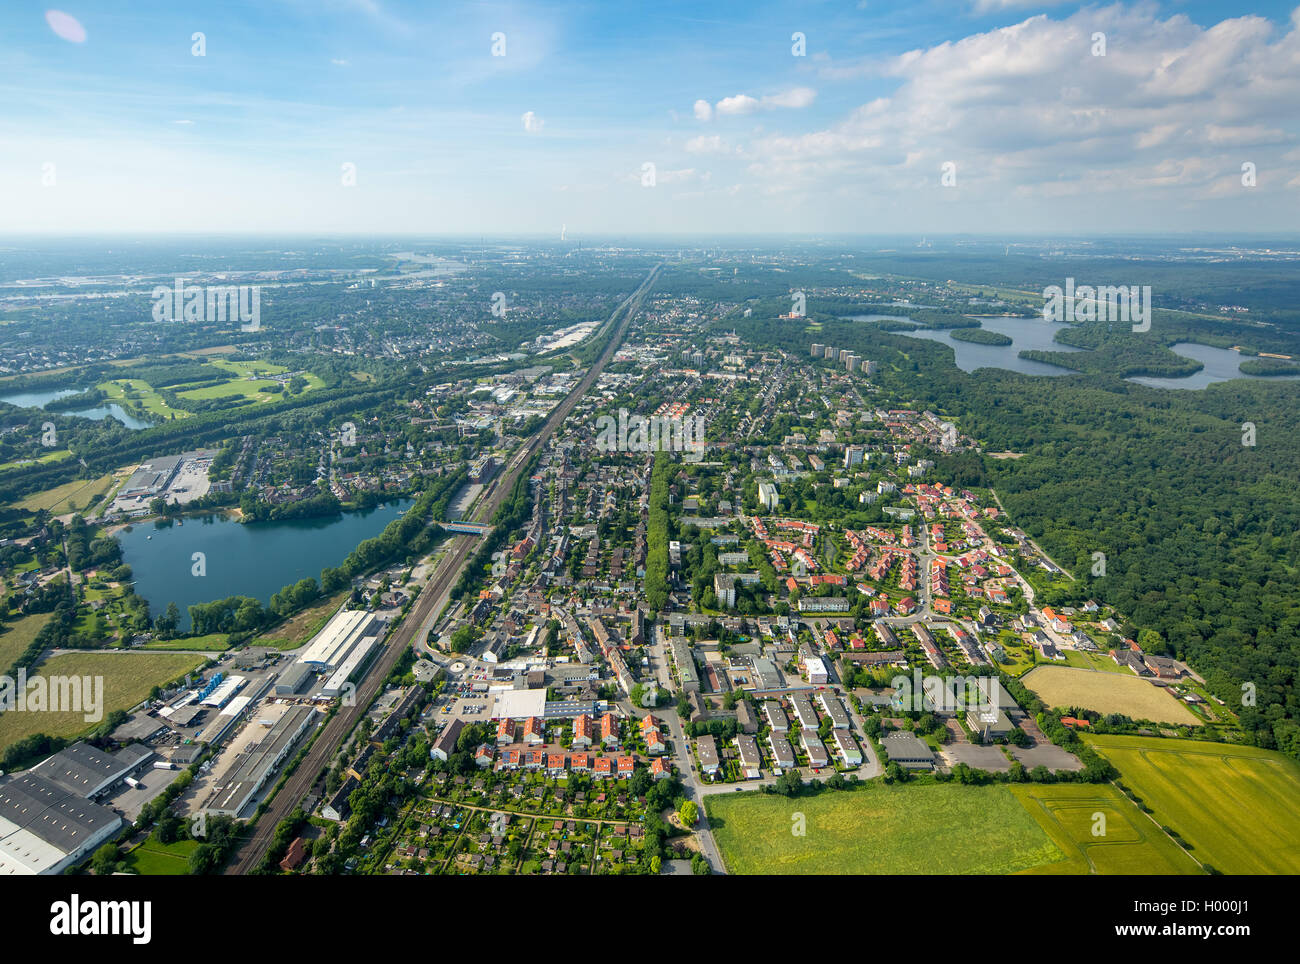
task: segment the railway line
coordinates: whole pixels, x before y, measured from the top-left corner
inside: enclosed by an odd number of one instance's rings
[[[318,734],[308,754],[269,804],[250,836],[242,840],[226,864],[225,875],[247,875],[257,866],[270,844],[276,826],[301,802],[373,699],[421,627],[438,611],[439,601],[449,592],[476,551],[477,537],[466,535],[458,537],[381,653],[378,661],[358,686],[355,704],[340,708]],[[613,311],[609,323],[614,329],[606,347],[577,386],[565,398],[504,471],[490,485],[473,514],[476,521],[490,522],[513,489],[520,473],[565,420],[592,385],[618,349],[629,326],[662,271],[662,264],[655,266],[640,286]]]

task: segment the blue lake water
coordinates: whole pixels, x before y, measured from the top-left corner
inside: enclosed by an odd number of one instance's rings
[[[130,414],[117,402],[109,402],[102,405],[86,409],[61,411],[57,414],[81,416],[92,420],[102,420],[110,416],[119,420],[128,428],[137,430],[150,427],[151,423],[142,420]],[[0,396],[0,402],[4,402],[20,407],[44,409],[45,405],[56,399],[80,393],[80,389],[51,390],[19,392]]]
[[[1053,341],[1057,330],[1071,326],[1065,323],[1036,318],[991,316],[980,318],[982,328],[1005,335],[1012,339],[1012,344],[1002,346],[984,345],[954,340],[949,330],[927,329],[894,332],[906,337],[926,339],[946,345],[954,350],[956,366],[967,373],[981,368],[999,368],[1031,375],[1056,376],[1074,374],[1073,370],[1019,357],[1019,351],[1033,349],[1051,351],[1072,352],[1080,349]]]
[[[1292,381],[1300,377],[1295,375],[1264,376],[1243,374],[1238,366],[1251,357],[1231,350],[1194,343],[1177,343],[1170,347],[1177,354],[1203,363],[1204,367],[1199,371],[1186,377],[1159,377],[1135,376],[1126,380],[1153,387],[1198,390],[1214,383],[1239,378]]]
[[[133,568],[136,593],[149,602],[153,616],[163,612],[169,602],[176,602],[182,613],[182,628],[189,629],[188,605],[239,595],[255,597],[265,603],[284,586],[309,576],[319,580],[322,568],[338,566],[359,543],[378,534],[412,503],[409,499],[370,509],[319,519],[243,524],[221,514],[183,519],[181,524],[162,521],[137,525],[117,533],[125,561]],[[206,575],[194,576],[194,552],[202,552]]]

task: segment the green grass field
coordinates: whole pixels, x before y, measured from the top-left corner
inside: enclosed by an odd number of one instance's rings
[[[71,451],[66,448],[49,452],[36,459],[21,459],[8,462],[0,465],[0,471],[6,471],[16,467],[46,464],[67,459],[71,455]]]
[[[1066,860],[1024,870],[1030,874],[1174,875],[1203,873],[1200,866],[1116,788],[1110,785],[1060,784],[1049,785],[1023,784],[1010,787],[1011,791],[1059,848],[1068,855]]]
[[[1116,673],[1128,676],[1132,675],[1130,671],[1116,663],[1108,654],[1100,653],[1091,653],[1079,650],[1065,650],[1061,653],[1065,658],[1065,666],[1109,673]]]
[[[1176,831],[1195,848],[1191,851],[1202,863],[1228,874],[1300,874],[1300,818],[1295,809],[1300,796],[1300,765],[1277,752],[1250,747],[1185,740],[1103,735],[1088,735],[1085,742],[1104,755],[1121,773],[1121,780],[1153,811],[1156,820]]]
[[[169,653],[72,653],[56,656],[44,662],[33,675],[103,677],[103,713],[105,717],[116,709],[129,709],[145,699],[154,685],[161,685],[194,669],[205,661],[203,656]],[[73,738],[94,729],[101,721],[86,721],[82,712],[30,712],[0,713],[0,750],[23,738],[36,733]]]
[[[328,621],[351,592],[344,589],[332,597],[304,610],[270,631],[266,636],[259,637],[254,641],[254,645],[274,647],[283,650],[292,650],[300,647],[312,638]]]
[[[150,836],[144,843],[130,852],[124,861],[127,872],[133,872],[140,875],[187,875],[189,857],[198,848],[198,842],[191,840],[182,840],[167,844],[160,843],[154,836]]]
[[[33,640],[43,627],[52,617],[52,613],[25,616],[6,624],[6,631],[0,634],[0,673],[5,673]]]
[[[103,495],[113,487],[115,480],[115,473],[110,473],[93,480],[75,480],[58,487],[29,495],[15,503],[16,507],[27,511],[34,512],[39,509],[45,509],[55,516],[73,511],[72,505],[76,505],[76,510],[84,510],[88,502],[96,495]]]
[[[950,784],[886,785],[875,781],[856,791],[831,792],[793,799],[759,793],[721,794],[706,797],[706,809],[729,872],[740,874],[1007,874],[1068,860],[1068,856],[1005,785],[965,786]],[[804,814],[806,834],[801,837],[791,833],[797,813]]]
[[[133,408],[131,403],[139,402],[148,414],[158,419],[183,418],[190,417],[191,413],[170,407],[150,384],[140,379],[129,379],[123,378],[99,384],[97,387],[104,391],[110,401],[116,401],[129,411]]]
[[[140,649],[155,651],[180,650],[194,650],[208,652],[221,652],[228,648],[229,635],[224,633],[215,633],[197,637],[186,637],[169,640],[153,640],[143,645]]]

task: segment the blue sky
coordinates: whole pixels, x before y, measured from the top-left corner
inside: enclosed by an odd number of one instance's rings
[[[265,0],[216,4],[68,2],[51,15],[49,5],[7,0],[0,19],[0,231],[555,234],[691,232],[1074,234],[1206,230],[1294,232],[1300,204],[1300,15],[1286,4],[1154,3],[1087,5],[996,0],[792,3],[409,3],[390,0]],[[204,34],[204,56],[192,55],[195,32]],[[504,56],[492,56],[495,33],[504,34]],[[804,35],[804,56],[794,56],[794,33]],[[1095,55],[1097,32],[1105,34],[1105,56]]]

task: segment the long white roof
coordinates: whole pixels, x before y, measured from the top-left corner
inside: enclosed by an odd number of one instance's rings
[[[313,639],[297,660],[301,663],[309,663],[319,667],[336,668],[342,664],[359,639],[363,638],[374,616],[363,610],[350,610],[337,613]]]

